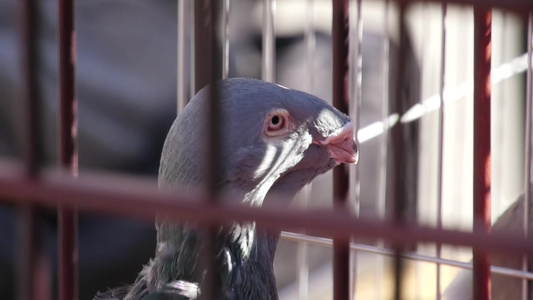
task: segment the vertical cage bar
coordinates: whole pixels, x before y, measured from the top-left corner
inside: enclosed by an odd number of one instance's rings
[[[77,137],[77,104],[75,96],[75,68],[76,58],[74,16],[74,5],[73,0],[59,0],[59,25],[59,88],[60,92],[59,123],[59,163],[61,168],[68,169],[76,176],[78,171],[78,162],[76,149]],[[71,207],[59,206],[59,220],[59,300],[65,300],[78,299],[78,259],[77,236],[77,211]]]
[[[230,0],[223,0],[222,24],[223,27],[222,36],[222,78],[225,79],[229,77],[229,61],[230,63],[229,54],[229,37],[230,31],[229,24],[230,4]]]
[[[309,278],[308,255],[308,243],[304,242],[298,242],[297,253],[297,266],[298,270],[297,274],[298,292],[298,300],[304,300],[308,299]],[[303,197],[308,197],[308,191],[306,191],[306,195]]]
[[[444,134],[445,101],[444,97],[446,62],[446,25],[447,3],[443,2],[441,7],[442,11],[441,28],[441,50],[440,73],[440,83],[439,90],[440,106],[438,118],[438,143],[437,164],[438,162],[437,171],[437,228],[442,228],[442,218],[443,174],[443,156]],[[441,267],[440,263],[436,263],[436,299],[441,299]],[[441,243],[436,243],[436,254],[437,258],[441,259]]]
[[[490,9],[474,8],[474,172],[474,233],[488,233],[491,229],[491,113],[491,33],[492,13]],[[490,299],[490,257],[488,253],[478,248],[473,248],[473,271],[473,293],[474,299]]]
[[[353,75],[352,79],[353,85],[351,85],[352,97],[354,105],[352,107],[350,113],[351,118],[354,120],[354,130],[356,143],[359,144],[358,136],[357,134],[361,126],[360,115],[362,100],[362,47],[363,31],[362,8],[362,0],[356,0],[356,7],[357,15],[356,13],[354,38],[352,39],[353,45],[353,67],[351,70]],[[356,215],[359,215],[360,204],[359,202],[360,188],[359,165],[353,165],[354,169],[355,169],[353,181],[354,183],[352,195],[353,199],[353,204]]]
[[[345,113],[349,113],[349,0],[333,0],[333,22],[332,26],[333,42],[333,103],[336,108]],[[334,292],[334,300],[344,300],[349,299],[350,287],[350,258],[349,239],[335,239],[333,248]],[[333,182],[334,203],[336,210],[349,212],[349,166],[344,163],[334,168],[333,173]]]
[[[24,106],[21,118],[21,127],[24,133],[21,138],[21,143],[23,154],[28,176],[34,179],[37,175],[40,156],[38,152],[40,148],[38,136],[38,131],[39,117],[38,113],[39,109],[39,90],[37,73],[38,59],[37,33],[38,13],[38,6],[35,0],[22,0],[20,10],[21,17],[20,19],[22,63],[23,71],[21,94],[21,102]]]
[[[221,59],[217,50],[217,30],[219,6],[219,0],[200,0],[194,2],[195,16],[195,88],[197,92],[204,85],[210,84],[209,89],[208,122],[208,133],[206,137],[207,141],[206,145],[209,150],[207,158],[208,164],[208,168],[207,186],[209,193],[209,201],[212,205],[216,205],[220,188],[219,183],[220,174],[219,155],[221,133],[218,129],[221,122],[221,117],[219,113],[219,95],[216,81],[221,78]],[[202,266],[206,271],[201,288],[201,299],[216,299],[220,297],[218,294],[221,285],[220,278],[216,272],[216,256],[218,252],[217,248],[216,239],[218,228],[215,226],[211,226],[205,231],[208,237],[204,240],[203,249],[201,254]]]
[[[76,149],[77,135],[77,122],[76,118],[77,112],[77,102],[75,96],[75,71],[76,55],[75,40],[74,17],[74,8],[72,0],[59,0],[59,61],[59,66],[60,116],[59,131],[60,135],[59,156],[60,166],[69,170],[76,174],[78,166]]]
[[[382,70],[382,80],[383,92],[382,97],[381,120],[383,128],[383,133],[380,140],[379,179],[378,189],[377,193],[378,197],[376,205],[377,214],[382,220],[385,215],[386,205],[387,173],[388,142],[389,134],[389,87],[390,57],[390,22],[389,18],[390,8],[390,0],[385,0],[384,15],[383,23],[384,29],[384,35],[382,51],[383,51],[383,57],[381,66]],[[382,292],[384,273],[384,260],[383,256],[378,256],[376,266],[376,277],[375,282],[376,298],[382,299]],[[377,247],[384,247],[384,242],[380,239],[377,243]]]
[[[315,15],[315,0],[307,0],[306,20],[305,35],[304,37],[306,46],[306,54],[307,92],[313,95],[315,82],[314,69],[315,60],[316,44],[315,21],[314,13]]]
[[[389,138],[391,143],[390,158],[392,172],[389,183],[392,188],[387,190],[394,194],[388,195],[387,199],[393,199],[393,220],[400,225],[404,222],[404,217],[406,209],[407,198],[407,186],[408,184],[405,172],[407,170],[406,151],[408,141],[405,124],[397,123],[391,127]],[[405,1],[398,4],[398,22],[399,46],[397,68],[395,74],[395,96],[389,97],[389,107],[391,113],[395,113],[401,116],[409,109],[407,85],[408,81],[406,73],[407,47],[406,6]],[[394,244],[392,246],[395,250],[394,265],[394,299],[398,300],[402,298],[402,283],[403,261],[400,255],[402,248],[407,246]]]
[[[526,104],[525,123],[526,127],[524,140],[525,142],[525,172],[524,176],[525,186],[525,192],[523,200],[523,231],[526,238],[529,234],[529,210],[531,198],[531,175],[532,153],[532,136],[532,118],[533,114],[532,110],[533,92],[533,76],[532,72],[533,46],[533,13],[529,13],[528,17],[527,44],[528,59],[527,63]],[[530,299],[529,281],[526,279],[522,279],[522,299],[525,300]],[[522,270],[526,272],[528,269],[528,258],[524,254],[522,264]]]
[[[276,4],[276,0],[263,0],[263,21],[262,44],[262,80],[270,82],[275,82],[275,32],[274,17]]]
[[[220,56],[217,47],[216,32],[216,27],[217,23],[219,2],[214,0],[199,0],[194,2],[194,78],[194,93],[196,93],[201,89],[210,83],[221,78]]]
[[[20,103],[24,106],[20,111],[20,125],[22,134],[20,140],[24,160],[26,168],[26,174],[29,180],[36,180],[40,156],[38,152],[40,148],[38,136],[39,108],[38,64],[37,27],[39,18],[37,2],[33,0],[22,0],[19,8],[20,18],[21,54],[22,76],[22,82],[20,92]],[[37,264],[38,257],[42,255],[37,238],[37,213],[35,207],[26,204],[20,206],[18,211],[17,252],[17,279],[16,294],[18,300],[30,300],[45,297],[38,292]]]
[[[307,84],[306,91],[312,95],[314,91],[314,83],[315,79],[314,72],[314,67],[316,44],[316,37],[314,23],[315,0],[307,0],[306,12],[305,31],[304,37],[306,48],[306,66]],[[298,294],[298,300],[305,300],[309,298],[309,276],[308,253],[309,244],[305,242],[298,242],[297,251],[297,272]],[[300,204],[303,209],[307,208],[311,196],[312,182],[303,188],[300,199]]]
[[[196,25],[194,20],[196,20],[195,13],[195,1],[190,0],[186,3],[188,3],[188,11],[184,12],[190,16],[186,19],[189,25],[190,30],[187,34],[189,39],[187,43],[187,47],[188,55],[186,56],[187,62],[188,67],[189,65],[188,74],[189,84],[187,98],[184,100],[188,102],[191,97],[197,92],[196,83],[196,63],[195,65],[196,57],[195,49],[196,45]]]
[[[17,256],[18,260],[17,279],[17,288],[16,292],[18,300],[33,300],[38,293],[37,283],[37,279],[35,276],[37,268],[36,264],[38,255],[36,226],[37,218],[35,208],[29,205],[20,206],[18,213],[18,227]]]
[[[178,21],[177,28],[178,32],[177,41],[178,45],[177,46],[177,113],[179,114],[187,104],[189,99],[189,94],[190,66],[189,44],[191,39],[190,34],[191,29],[189,15],[191,10],[190,6],[191,6],[190,0],[178,0],[178,7],[177,17]]]
[[[351,99],[353,104],[350,109],[350,116],[354,121],[354,138],[357,144],[359,144],[358,133],[361,127],[360,115],[362,99],[362,48],[363,30],[362,7],[362,0],[355,0],[356,12],[353,31],[351,34],[350,45],[353,55],[351,55],[350,82]],[[359,165],[350,165],[353,186],[352,184],[350,191],[351,203],[350,208],[353,209],[355,215],[359,217],[360,209],[360,169]],[[351,288],[350,293],[352,300],[355,296],[357,277],[357,253],[354,251],[351,257]]]

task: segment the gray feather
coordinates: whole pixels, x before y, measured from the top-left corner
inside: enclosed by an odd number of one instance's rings
[[[507,234],[505,233],[519,234],[523,232],[524,222],[523,223],[524,207],[524,195],[521,195],[496,221],[493,225],[492,232],[496,234]],[[522,299],[522,279],[516,277],[492,273],[491,284],[491,299],[497,300],[516,299]],[[473,299],[473,275],[471,270],[462,269],[448,286],[443,294],[442,300],[469,300]],[[491,257],[491,262],[493,266],[509,268],[519,270],[522,268],[522,256],[518,255],[506,255],[498,253],[494,253]],[[533,203],[528,204],[529,214],[528,227],[529,232],[533,232]],[[531,268],[531,261],[528,267]]]
[[[224,191],[230,191],[239,196],[236,202],[255,206],[270,205],[280,199],[287,204],[299,190],[317,176],[329,170],[339,163],[320,142],[351,123],[349,118],[321,99],[305,93],[257,80],[237,78],[219,81],[221,123],[220,128],[222,145],[220,151],[222,175],[220,185]],[[217,272],[222,281],[221,290],[216,292],[219,299],[278,299],[273,270],[273,260],[279,233],[258,230],[253,222],[220,228],[215,240]],[[202,249],[202,235],[193,224],[178,224],[166,221],[163,215],[157,219],[158,245],[155,258],[146,266],[123,299],[127,300],[184,299],[194,299],[201,293],[204,270],[199,269],[198,256]],[[206,165],[206,114],[208,89],[204,88],[191,101],[177,118],[170,129],[162,152],[158,184],[163,188],[199,188],[204,183],[208,169]],[[269,114],[280,109],[287,111],[290,116],[291,129],[284,135],[274,138],[264,135],[265,123]],[[354,147],[348,151],[356,151]]]

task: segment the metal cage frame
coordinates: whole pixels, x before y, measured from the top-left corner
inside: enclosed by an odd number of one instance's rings
[[[203,226],[211,227],[236,221],[255,221],[261,227],[286,230],[305,230],[307,234],[323,237],[333,237],[333,242],[325,238],[313,238],[291,233],[283,233],[285,238],[334,246],[334,300],[348,299],[350,294],[350,250],[355,249],[396,256],[396,270],[395,299],[401,299],[401,259],[409,258],[465,267],[469,265],[438,258],[434,259],[402,252],[404,246],[420,242],[471,247],[474,253],[474,299],[490,299],[490,253],[501,252],[532,258],[533,240],[528,234],[490,234],[490,78],[491,8],[500,8],[513,11],[529,21],[528,39],[526,161],[526,170],[531,168],[531,130],[533,2],[529,0],[462,0],[440,1],[445,8],[448,3],[470,5],[474,6],[475,24],[475,116],[474,229],[472,233],[405,223],[402,217],[405,199],[401,196],[396,199],[394,219],[386,221],[375,221],[360,219],[346,212],[349,195],[349,169],[345,165],[334,168],[334,194],[335,210],[325,211],[267,208],[237,207],[223,205],[214,183],[217,177],[216,150],[210,153],[211,178],[208,190],[203,192],[184,191],[177,194],[158,190],[153,181],[101,173],[85,173],[78,178],[76,143],[76,100],[74,84],[75,53],[73,0],[59,0],[60,116],[60,164],[57,168],[45,169],[40,166],[38,149],[39,99],[38,78],[36,70],[37,53],[36,0],[20,0],[23,67],[23,86],[20,97],[26,108],[20,111],[24,162],[0,161],[0,201],[17,205],[19,212],[19,229],[18,300],[36,299],[34,273],[39,250],[36,246],[36,207],[44,206],[58,209],[60,240],[60,300],[77,299],[77,212],[92,212],[150,220],[162,211],[184,221],[194,221]],[[227,65],[213,47],[216,42],[216,27],[219,8],[228,9],[229,1],[199,0],[195,2],[195,43],[196,55],[209,58],[195,63],[195,86],[200,87],[227,74]],[[350,106],[349,0],[333,0],[333,61],[334,105],[347,114]],[[268,23],[264,32],[264,80],[273,81],[273,25]],[[393,161],[400,166],[403,162],[402,124],[397,123],[391,127],[389,133],[398,151],[394,151]],[[349,243],[353,236],[379,238],[393,243],[393,251]],[[209,139],[212,149],[216,149],[217,91],[215,87],[211,90],[210,129]],[[396,0],[399,10],[399,28],[405,27],[405,10],[414,0]],[[390,111],[403,115],[409,108],[401,98],[390,105]],[[533,279],[525,264],[525,270],[507,273],[529,279]],[[396,195],[404,195],[402,177],[397,175]],[[400,30],[400,58],[405,56],[405,38]],[[402,58],[396,76],[403,79]],[[276,0],[263,0],[267,8]],[[271,21],[272,11],[266,9],[265,14]],[[525,201],[529,201],[529,185],[527,185]],[[397,93],[402,95],[402,85],[398,84]],[[210,287],[216,286],[217,282],[212,277]],[[530,174],[526,171],[526,180],[530,182]]]

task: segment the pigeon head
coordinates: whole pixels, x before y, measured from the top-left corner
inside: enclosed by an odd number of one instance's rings
[[[312,95],[255,79],[234,78],[217,82],[220,117],[218,131],[220,142],[219,154],[221,173],[219,185],[224,192],[231,192],[233,201],[254,206],[287,204],[299,190],[314,178],[341,163],[356,163],[358,159],[358,150],[354,140],[353,124],[349,117],[339,111],[326,102]],[[217,272],[223,282],[220,294],[222,299],[277,299],[272,263],[279,234],[256,229],[254,222],[242,224],[235,224],[221,229],[216,238],[220,247]],[[163,148],[159,173],[159,185],[168,188],[178,187],[182,188],[203,187],[209,170],[207,163],[207,123],[209,102],[209,88],[207,87],[197,93],[175,120],[168,134]],[[198,233],[194,226],[174,224],[159,218],[157,223],[158,235],[158,249],[153,263],[146,268],[146,277],[139,282],[145,282],[148,290],[155,291],[167,288],[179,295],[199,293],[202,281],[196,268],[201,245]],[[182,287],[184,283],[192,284],[193,289],[185,291],[171,286],[173,282]]]
[[[219,154],[221,173],[219,187],[232,193],[231,201],[257,206],[267,203],[289,202],[296,192],[318,175],[341,163],[357,163],[358,151],[354,140],[353,123],[347,116],[317,97],[274,84],[252,79],[236,78],[218,81],[220,119],[218,130],[220,145]],[[117,292],[126,293],[125,300],[154,299],[196,299],[201,292],[205,272],[198,263],[202,245],[202,234],[195,225],[170,222],[165,218],[157,218],[158,242],[155,258],[145,267],[132,287]],[[273,269],[273,261],[279,233],[258,230],[254,222],[233,224],[220,228],[214,240],[217,248],[216,271],[222,282],[217,299],[278,299]],[[167,136],[162,153],[158,180],[161,187],[170,188],[194,188],[204,186],[209,170],[206,160],[208,151],[207,128],[209,88],[205,88],[197,93],[175,120]],[[114,289],[103,296],[113,299]]]
[[[222,172],[221,185],[225,189],[243,194],[242,202],[259,206],[271,188],[276,184],[278,190],[293,194],[318,175],[327,171],[341,163],[357,163],[358,151],[353,136],[353,124],[349,117],[339,111],[326,102],[314,96],[275,84],[253,79],[235,78],[218,81],[221,120],[219,130],[221,144],[220,155]],[[193,98],[176,120],[170,129],[162,154],[159,178],[159,185],[187,187],[202,184],[208,170],[206,162],[207,144],[206,140],[207,132],[206,124],[209,89],[205,87]]]

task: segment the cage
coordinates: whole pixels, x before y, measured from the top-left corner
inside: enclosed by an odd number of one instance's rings
[[[211,229],[230,222],[255,222],[262,228],[282,231],[274,262],[278,299],[531,299],[529,254],[533,248],[529,235],[531,144],[531,47],[533,2],[525,0],[384,1],[356,0],[261,0],[97,1],[85,2],[61,1],[5,0],[0,4],[1,95],[0,102],[0,201],[0,244],[0,299],[91,299],[98,291],[132,282],[154,254],[155,243],[154,216],[167,212],[182,222],[194,222]],[[199,89],[218,78],[255,77],[312,94],[332,103],[354,120],[357,143],[361,152],[359,165],[343,165],[319,177],[299,193],[289,208],[274,205],[258,208],[225,205],[212,184],[203,191],[160,192],[155,181],[163,142],[174,118]],[[213,150],[218,146],[216,108],[206,138]],[[211,166],[216,169],[216,151],[209,151]],[[204,298],[214,298],[207,287]]]

